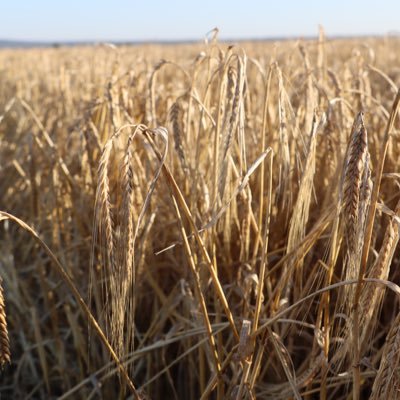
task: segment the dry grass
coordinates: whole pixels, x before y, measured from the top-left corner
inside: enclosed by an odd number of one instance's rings
[[[399,251],[399,130],[400,40],[393,38],[327,41],[321,29],[318,41],[270,43],[244,43],[234,46],[218,43],[215,37],[209,43],[177,46],[98,47],[0,51],[0,374],[0,397],[19,399],[31,398],[92,399],[98,398],[245,399],[301,399],[396,398],[399,384]]]

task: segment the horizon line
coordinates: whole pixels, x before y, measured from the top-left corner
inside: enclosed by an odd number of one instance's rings
[[[175,44],[189,44],[202,43],[206,40],[206,36],[200,39],[189,38],[183,39],[140,39],[136,40],[128,39],[119,39],[115,40],[109,39],[75,39],[57,40],[47,39],[43,40],[29,39],[14,39],[0,38],[0,47],[3,48],[8,46],[13,47],[33,47],[37,46],[42,47],[67,46],[65,47],[84,45],[84,46],[104,44],[127,45],[166,44],[164,45]],[[218,38],[217,41],[222,43],[231,42],[252,42],[275,41],[306,40],[313,40],[318,39],[318,34],[312,34],[308,35],[282,35],[259,37],[231,38]],[[386,33],[352,34],[333,34],[325,35],[326,40],[369,38],[400,37],[400,31],[390,31]]]

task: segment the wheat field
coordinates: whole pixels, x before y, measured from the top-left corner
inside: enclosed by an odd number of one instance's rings
[[[96,46],[0,50],[0,399],[395,399],[400,398],[399,226],[400,220],[400,125],[398,115],[400,99],[400,39],[395,37],[352,39],[328,39],[322,30],[316,40],[226,43],[213,39],[197,44],[118,46],[103,43]]]

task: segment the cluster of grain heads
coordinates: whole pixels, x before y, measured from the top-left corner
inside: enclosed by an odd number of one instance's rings
[[[134,385],[129,376],[125,367],[109,342],[102,329],[97,322],[70,276],[55,255],[41,238],[35,230],[22,220],[6,212],[0,211],[0,221],[7,220],[12,222],[31,237],[35,241],[48,257],[51,262],[52,269],[56,272],[63,282],[67,287],[81,309],[83,314],[87,320],[89,325],[96,334],[106,349],[112,359],[115,363],[122,379],[131,392],[134,396],[135,400],[139,400],[139,396]],[[5,361],[10,361],[10,354],[8,336],[4,341],[5,325],[2,318],[5,317],[3,292],[1,291],[0,303],[2,306],[1,310],[2,328],[2,345],[5,344],[5,350],[3,352],[7,354]],[[42,346],[38,351],[41,365],[48,392],[50,391],[47,372],[44,348]],[[32,311],[34,321],[33,321],[35,333],[38,342],[41,347],[42,343],[40,328],[37,320],[36,311]]]
[[[99,280],[96,275],[100,269],[100,291],[105,306],[104,311],[107,331],[111,342],[120,358],[134,349],[135,295],[136,291],[135,282],[137,263],[135,255],[135,247],[149,203],[168,151],[168,138],[166,129],[162,127],[149,131],[145,125],[124,125],[106,142],[101,156],[98,171],[98,182],[96,195],[94,237],[92,255],[92,290],[96,292]],[[144,160],[132,155],[141,151],[144,157],[147,151],[143,146],[145,140],[144,131],[150,132],[156,139],[161,138],[164,146],[160,160],[156,160],[157,166],[146,192],[137,189],[137,173],[144,170],[142,164]],[[96,259],[95,248],[100,246],[100,260]],[[110,187],[110,180],[114,180],[114,191]],[[148,157],[151,161],[152,154]],[[100,268],[96,266],[100,262]]]

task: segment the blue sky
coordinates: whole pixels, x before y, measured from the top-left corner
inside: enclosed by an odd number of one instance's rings
[[[60,41],[77,40],[113,41],[124,40],[136,41],[147,40],[169,40],[202,39],[208,31],[215,27],[220,28],[220,38],[235,39],[291,36],[307,36],[316,34],[318,25],[322,23],[328,35],[383,34],[394,31],[400,32],[400,0],[383,0],[379,1],[365,0],[308,0],[230,0],[202,0],[198,1],[180,0],[67,0],[0,0],[0,39]]]

